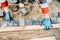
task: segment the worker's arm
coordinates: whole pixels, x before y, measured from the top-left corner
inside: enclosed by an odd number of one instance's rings
[[[49,8],[46,0],[39,0],[41,5],[40,4],[42,12],[44,16],[44,18],[42,22],[42,25],[44,25],[44,29],[46,30],[50,29],[51,25],[50,17],[49,16]]]
[[[10,12],[8,6],[8,2],[5,0],[1,0],[1,3],[2,7],[4,10],[6,14],[6,21],[9,22],[10,22]]]

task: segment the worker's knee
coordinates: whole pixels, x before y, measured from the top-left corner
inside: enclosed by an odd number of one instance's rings
[[[42,8],[42,13],[45,14],[49,13],[49,8],[47,6],[46,8]]]
[[[49,13],[49,8],[47,3],[42,4],[40,5],[42,10],[42,13],[45,14]]]
[[[8,6],[8,2],[6,1],[2,2],[1,1],[2,8],[7,7]]]
[[[41,5],[40,4],[42,11],[42,13],[45,14],[49,13],[49,8],[48,7],[47,0],[39,0]]]
[[[43,4],[48,2],[45,0],[40,0],[40,4]]]

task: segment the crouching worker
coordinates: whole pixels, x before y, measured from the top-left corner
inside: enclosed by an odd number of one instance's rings
[[[39,1],[41,5],[40,4],[43,15],[44,13],[44,18],[42,22],[42,25],[44,25],[44,29],[47,30],[49,30],[51,26],[51,23],[49,15],[49,8],[47,2],[47,0],[39,0]]]
[[[10,10],[9,12],[8,4],[7,0],[0,0],[0,3],[6,14],[6,21],[9,22],[10,22]]]

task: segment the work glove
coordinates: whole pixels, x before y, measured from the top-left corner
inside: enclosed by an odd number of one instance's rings
[[[44,29],[47,30],[49,30],[52,25],[51,24],[50,18],[44,18],[42,22],[42,25],[44,25]]]
[[[6,21],[9,22],[10,22],[10,12],[6,12]]]

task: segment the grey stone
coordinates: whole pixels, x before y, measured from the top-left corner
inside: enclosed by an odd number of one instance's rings
[[[25,26],[25,20],[19,20],[19,26]]]
[[[1,22],[1,27],[8,27],[8,23],[6,22]]]
[[[51,23],[53,24],[57,24],[57,18],[51,18]]]
[[[13,21],[13,26],[19,26],[19,22],[20,21],[17,20]]]
[[[32,25],[32,20],[25,20],[25,25],[27,26]]]
[[[60,23],[60,18],[58,16],[57,21],[57,23]]]
[[[32,25],[41,25],[41,21],[39,20],[32,20]]]
[[[9,24],[8,22],[8,26],[10,27],[14,26],[13,22],[12,20]]]
[[[39,19],[39,25],[43,24],[42,23],[42,19]]]

